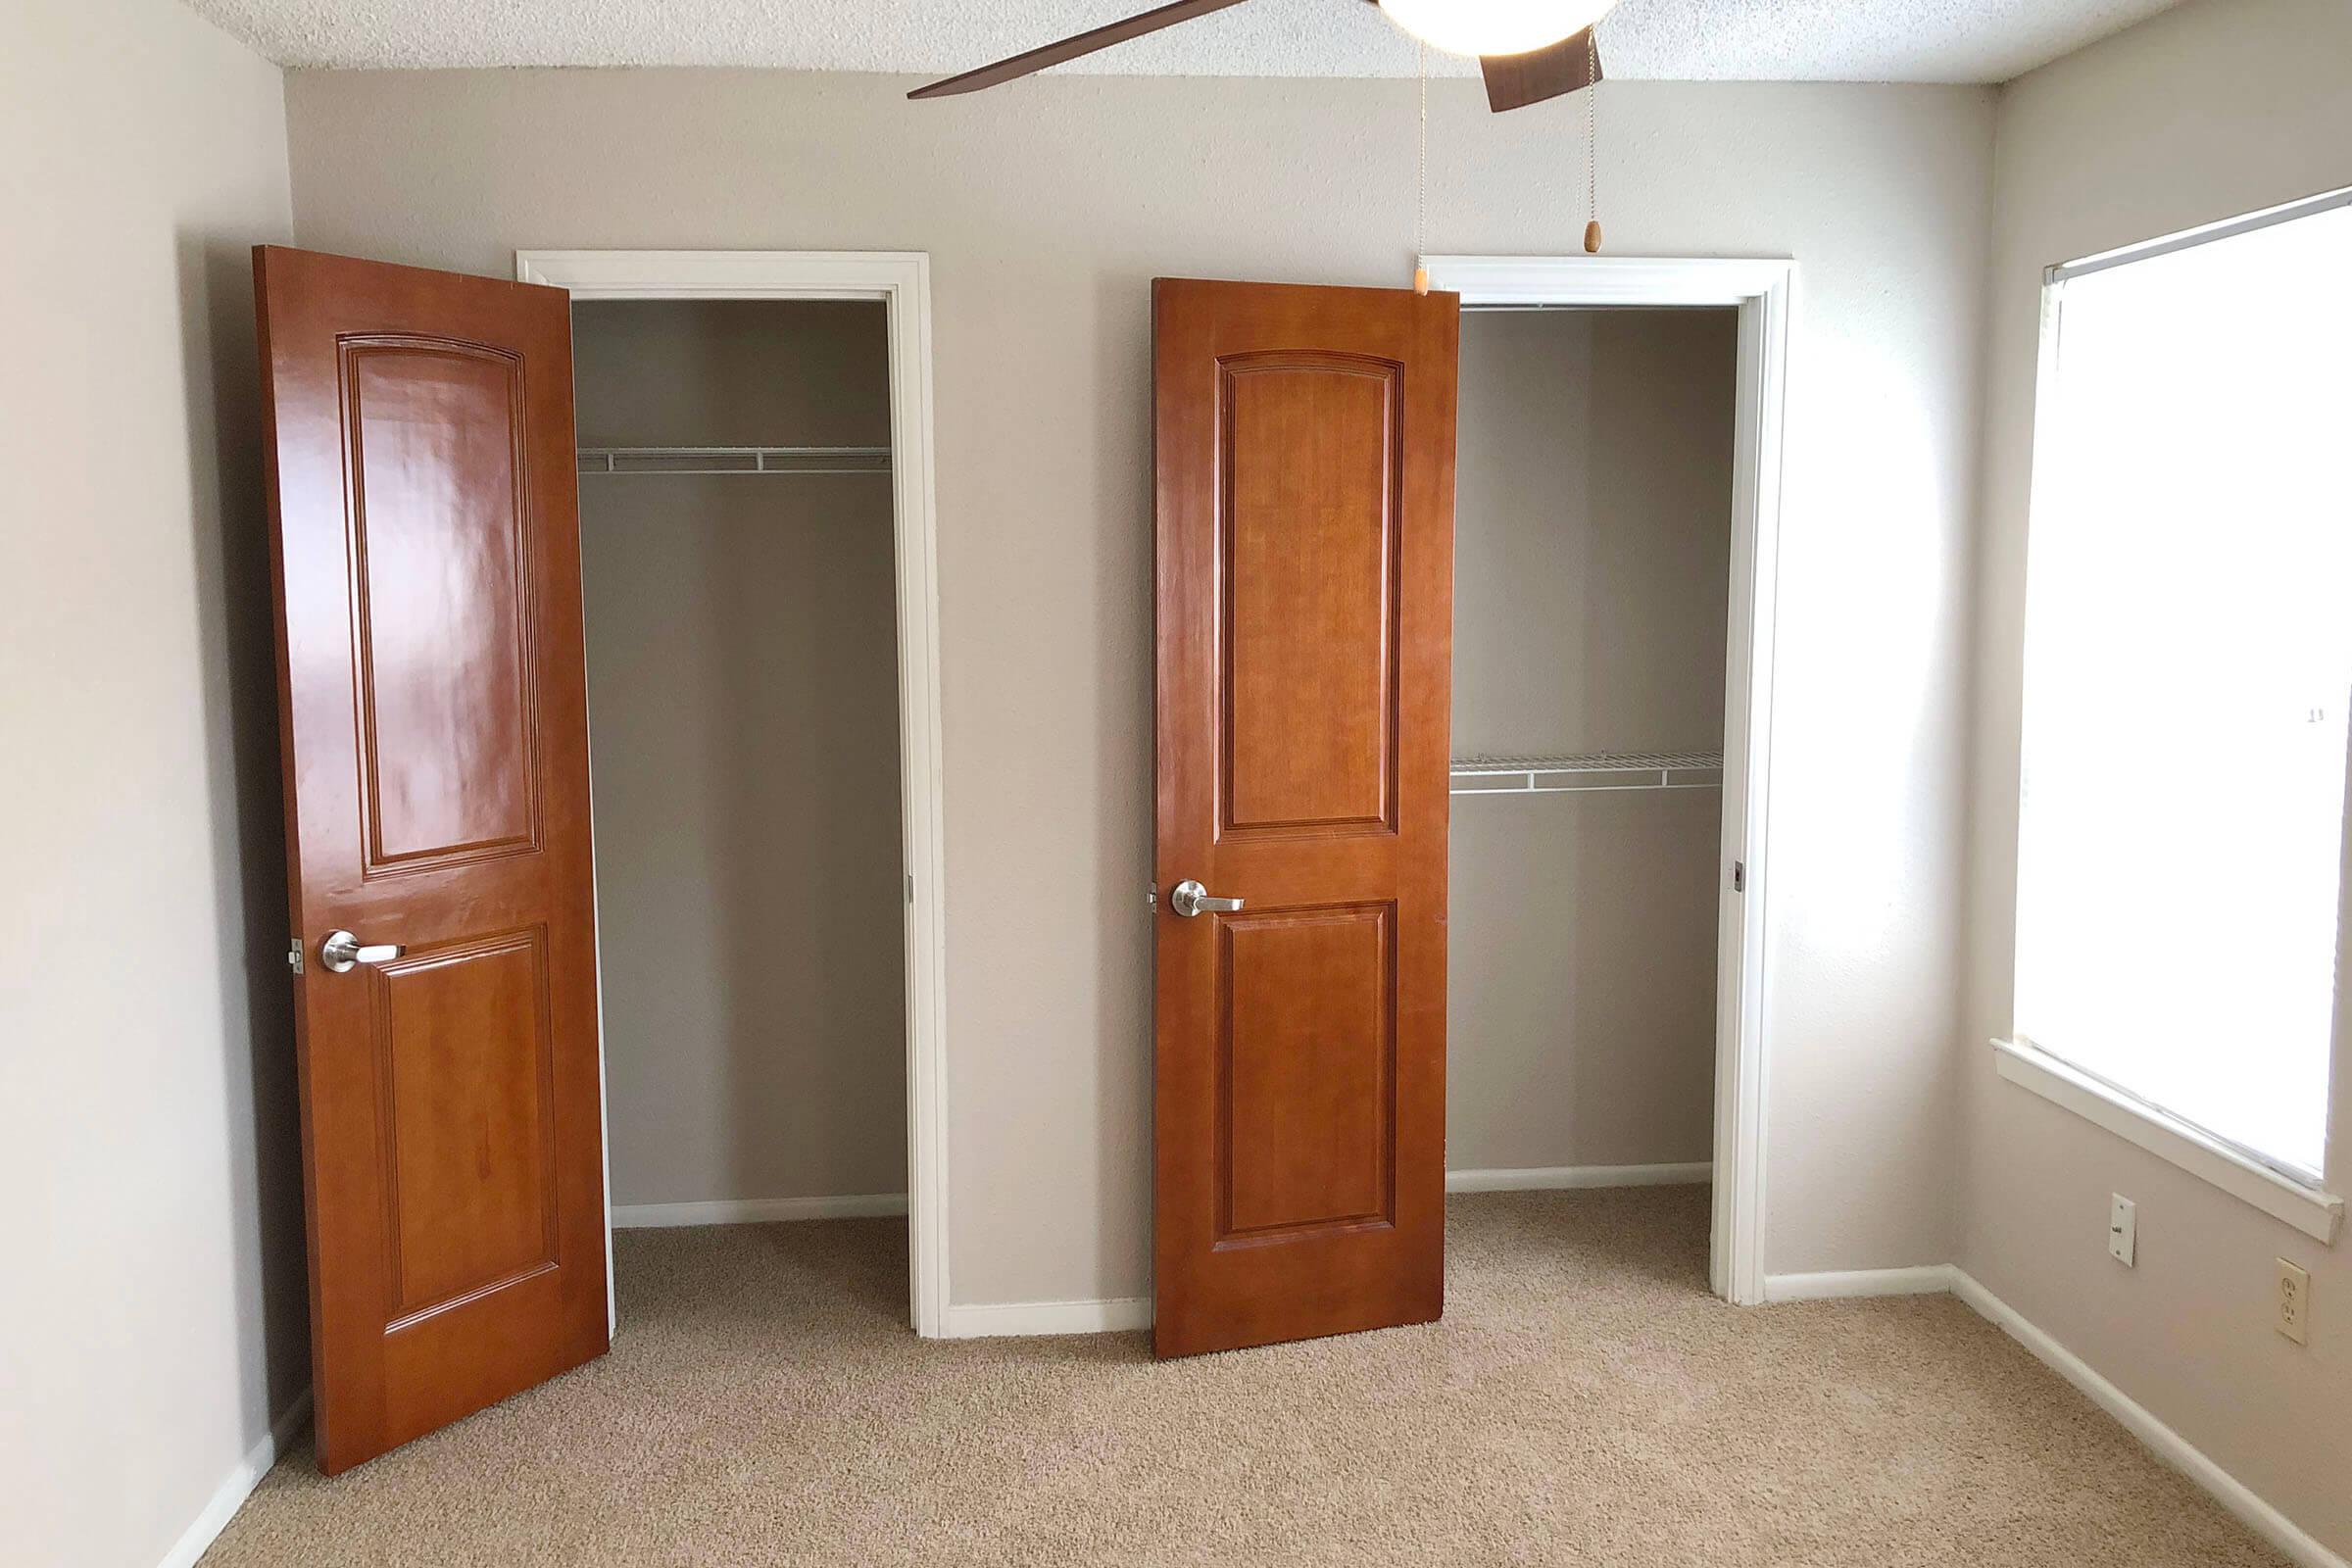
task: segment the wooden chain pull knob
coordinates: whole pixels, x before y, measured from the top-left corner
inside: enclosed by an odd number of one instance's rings
[[[1602,238],[1602,230],[1597,219],[1588,221],[1584,236],[1584,249],[1589,254],[1597,254],[1601,250]]]
[[[1413,282],[1414,291],[1417,295],[1426,296],[1431,292],[1431,282],[1428,270],[1425,267],[1416,267]]]

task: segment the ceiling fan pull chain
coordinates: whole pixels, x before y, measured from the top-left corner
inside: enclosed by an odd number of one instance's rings
[[[1586,33],[1588,44],[1589,83],[1585,91],[1588,111],[1587,162],[1588,166],[1588,221],[1584,237],[1584,248],[1588,254],[1596,254],[1601,250],[1602,230],[1597,216],[1597,185],[1596,167],[1597,145],[1597,97],[1599,85],[1595,30],[1589,26]]]
[[[1418,53],[1419,131],[1416,194],[1414,291],[1425,297],[1431,289],[1430,276],[1421,259],[1426,255],[1426,207],[1428,152],[1428,108],[1427,44],[1420,43]]]

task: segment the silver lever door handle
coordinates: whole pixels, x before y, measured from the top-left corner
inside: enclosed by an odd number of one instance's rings
[[[1243,909],[1245,901],[1238,898],[1218,898],[1209,896],[1204,886],[1197,881],[1188,879],[1179,883],[1170,894],[1170,906],[1178,916],[1193,917],[1204,912],[1231,912]]]
[[[357,964],[382,964],[402,956],[405,951],[402,946],[390,944],[363,945],[354,934],[346,930],[338,930],[329,934],[320,945],[319,956],[323,966],[333,972],[347,972]]]

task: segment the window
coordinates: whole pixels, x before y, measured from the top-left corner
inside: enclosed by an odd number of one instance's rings
[[[2326,1159],[2352,680],[2352,191],[2051,270],[2047,293],[2029,563],[2015,1020],[2017,1039],[2293,1178],[2317,1183]]]

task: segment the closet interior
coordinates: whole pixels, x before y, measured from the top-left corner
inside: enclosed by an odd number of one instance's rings
[[[906,1166],[905,972],[895,572],[886,318],[879,301],[649,301],[575,303],[575,389],[611,1195],[615,1228],[904,1213]],[[627,1249],[616,1249],[622,1310],[629,1300]]]
[[[1736,310],[1471,309],[1461,323],[1450,853],[1448,1168],[1457,1190],[1704,1181],[1712,1148],[1723,762],[1738,335]]]

